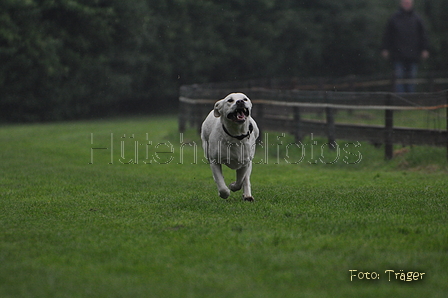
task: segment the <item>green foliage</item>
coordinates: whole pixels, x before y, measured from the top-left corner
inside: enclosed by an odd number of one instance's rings
[[[185,84],[273,77],[343,76],[351,74],[368,75],[389,70],[377,53],[386,19],[396,8],[395,1],[353,0],[330,1],[250,0],[217,1],[173,0],[168,1],[142,0],[121,1],[117,0],[5,0],[0,3],[0,114],[2,121],[36,121],[98,116],[123,112],[148,111],[155,106],[172,106],[176,99],[179,86]],[[448,45],[446,33],[445,1],[416,2],[418,11],[425,17],[432,37],[433,59],[424,67],[428,69],[445,70],[448,66],[444,53]]]
[[[94,105],[100,91],[105,88],[107,49],[111,44],[113,9],[98,6],[98,1],[31,1],[12,1],[2,2],[1,19],[6,23],[0,34],[1,41],[0,55],[3,62],[0,72],[2,89],[1,116],[10,120],[45,120],[67,118],[84,114]]]

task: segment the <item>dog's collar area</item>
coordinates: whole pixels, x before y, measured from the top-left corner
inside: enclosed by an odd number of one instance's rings
[[[245,134],[237,136],[235,136],[229,133],[229,132],[224,125],[224,123],[222,126],[225,133],[231,137],[240,140],[242,140],[250,136],[250,135],[253,131],[253,126],[251,122],[249,125],[249,131]]]

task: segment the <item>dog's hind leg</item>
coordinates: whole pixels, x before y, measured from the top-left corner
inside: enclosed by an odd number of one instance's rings
[[[222,168],[221,164],[211,163],[210,162],[210,166],[213,174],[213,177],[218,189],[219,195],[221,198],[226,199],[229,197],[230,193],[230,189],[226,186],[224,178],[222,172]]]

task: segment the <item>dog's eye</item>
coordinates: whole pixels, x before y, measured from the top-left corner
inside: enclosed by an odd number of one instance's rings
[[[227,101],[230,103],[234,102],[234,99],[231,98]]]
[[[242,100],[246,101],[249,99],[245,98]]]

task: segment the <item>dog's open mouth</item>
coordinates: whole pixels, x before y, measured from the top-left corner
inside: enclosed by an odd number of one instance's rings
[[[248,109],[244,107],[245,108],[238,108],[233,112],[228,114],[227,117],[229,119],[235,122],[241,123],[245,122],[245,121],[249,115],[249,111]]]

